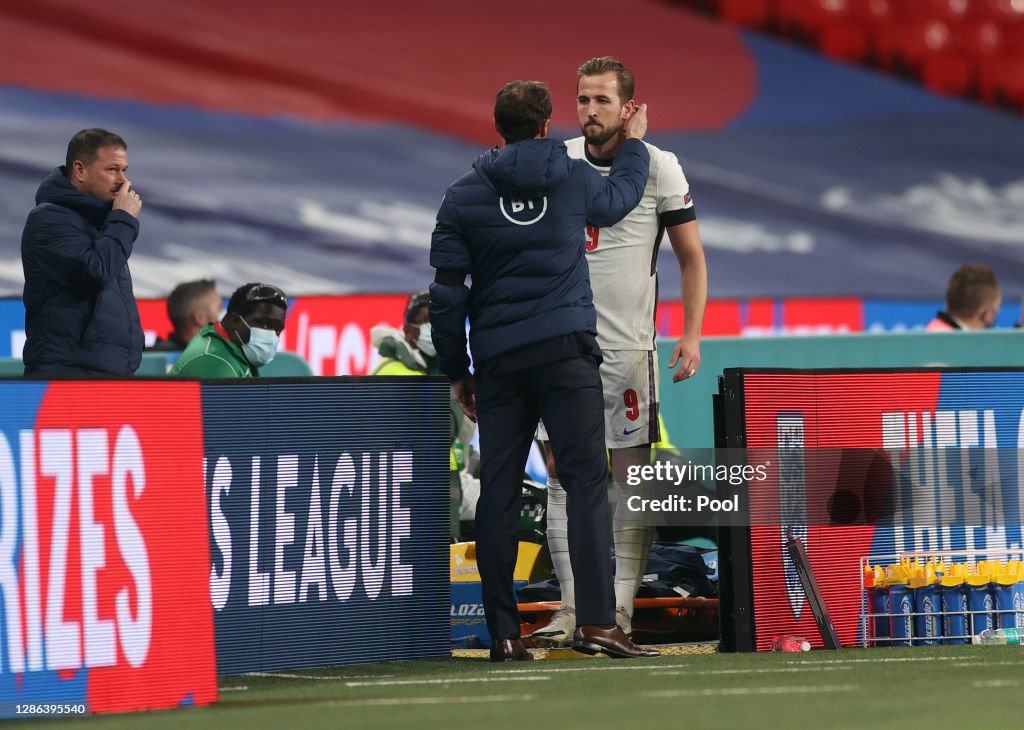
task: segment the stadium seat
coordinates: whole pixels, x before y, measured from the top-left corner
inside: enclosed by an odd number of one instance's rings
[[[939,54],[927,57],[922,68],[922,80],[926,86],[942,93],[949,93],[980,97],[980,68],[987,59],[1003,54],[1007,37],[1007,32],[994,21],[967,21],[955,28],[948,48]]]
[[[820,51],[827,56],[844,60],[861,63],[867,59],[868,47],[868,40],[867,33],[862,26],[847,22],[831,23],[825,26],[819,35],[817,44]]]
[[[990,20],[978,22],[970,22],[962,24],[956,29],[953,41],[953,47],[966,58],[975,63],[979,63],[982,58],[999,54],[1003,50],[1004,44],[1010,40],[1009,30]]]
[[[873,32],[874,28],[888,21],[891,15],[891,0],[779,0],[776,15],[780,28],[799,26],[807,38],[816,39],[836,28],[857,28],[866,34]],[[849,33],[844,38],[849,39]]]
[[[783,34],[799,39],[812,42],[817,39],[824,25],[830,20],[835,20],[845,15],[849,10],[848,0],[777,0],[775,11],[775,24]]]
[[[1024,57],[1024,0],[673,0],[677,3],[703,12],[716,13],[725,22],[762,28],[798,41],[815,45],[824,56],[872,66],[919,79],[927,87],[939,93],[979,97],[989,102],[1018,109],[1024,107],[1024,73],[1020,73]]]
[[[719,17],[729,22],[751,27],[760,28],[766,27],[769,23],[771,16],[769,0],[718,0],[717,5]]]
[[[967,18],[970,4],[978,0],[913,0],[909,2],[905,0],[901,0],[892,3],[892,15],[894,20],[911,21],[939,20],[949,23],[955,24]]]
[[[1024,23],[1024,4],[1017,0],[972,0],[968,5],[967,14],[968,18],[979,20],[991,20],[1002,25]]]
[[[313,376],[314,374],[308,362],[298,354],[279,350],[271,362],[260,368],[260,377],[302,377]]]
[[[24,373],[24,366],[23,361],[19,358],[0,358],[0,376],[22,376]]]
[[[718,0],[670,0],[673,4],[681,6],[700,13],[712,15],[717,13]]]
[[[963,56],[953,53],[941,53],[926,57],[922,69],[921,80],[926,86],[936,92],[953,95],[966,95],[971,89],[976,73],[976,67],[967,61]]]
[[[926,57],[945,51],[951,45],[952,37],[950,27],[946,22],[937,20],[927,20],[895,24],[880,28],[876,36],[874,49],[879,65],[889,70],[916,76],[920,75]]]
[[[1024,59],[1019,55],[999,54],[986,59],[978,67],[978,85],[980,97],[987,102],[1024,111]]]
[[[999,52],[1003,52],[1014,55],[1019,58],[1024,57],[1024,22],[1016,22],[999,24]]]
[[[850,0],[850,18],[860,24],[875,27],[891,20],[893,16],[896,0]]]
[[[145,375],[165,375],[168,370],[168,358],[166,354],[162,352],[144,352],[142,356],[142,360],[138,369],[135,374],[136,376]]]

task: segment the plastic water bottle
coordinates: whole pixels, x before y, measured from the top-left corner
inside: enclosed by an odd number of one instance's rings
[[[890,623],[889,618],[890,612],[888,586],[885,572],[881,566],[865,566],[864,583],[868,598],[871,613],[876,614],[872,624],[875,639],[887,639],[890,635]]]
[[[802,637],[791,635],[776,636],[772,639],[771,646],[771,651],[790,652],[804,652],[809,651],[811,647],[809,641]]]
[[[975,645],[1021,645],[1021,634],[1019,630],[1015,628],[989,628],[972,637],[972,643]]]

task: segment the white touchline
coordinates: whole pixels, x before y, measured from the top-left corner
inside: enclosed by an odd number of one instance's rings
[[[986,666],[984,667],[997,666],[1009,666],[1020,667],[1022,666],[1021,662],[1012,662],[1008,661],[998,662],[970,661],[966,661],[964,662],[959,662],[952,665],[954,667],[960,668],[975,667]]]
[[[395,675],[354,675],[344,676],[314,675],[274,672],[251,672],[244,675],[251,677],[278,678],[328,681],[347,681],[355,679],[368,678],[378,678],[382,679],[397,676]]]
[[[895,658],[874,658],[852,659],[818,660],[789,661],[788,664],[798,664],[808,666],[813,666],[831,664],[872,663],[899,662],[945,661],[950,661],[960,659],[963,657],[946,656],[941,657],[917,657]]]
[[[529,694],[520,695],[497,695],[470,697],[455,697],[441,696],[402,698],[385,698],[342,700],[331,700],[320,702],[312,702],[309,704],[335,706],[390,706],[413,705],[438,705],[488,703],[520,702],[531,701],[535,699],[537,695]]]
[[[489,677],[425,679],[419,680],[395,680],[346,682],[346,687],[395,686],[432,685],[440,685],[470,683],[521,681],[545,681],[549,678],[542,676],[521,676],[517,677]]]
[[[1023,682],[1021,680],[995,679],[996,680],[973,681],[972,686],[976,688],[990,688],[1013,687],[1020,686]]]
[[[856,685],[810,685],[806,686],[781,686],[765,687],[731,688],[688,689],[640,692],[641,697],[654,698],[700,697],[723,696],[766,695],[801,693],[822,693],[855,691],[859,689]]]
[[[526,673],[533,674],[541,673],[545,674],[556,673],[585,671],[589,672],[600,671],[656,671],[664,669],[664,666],[649,665],[623,665],[618,664],[611,666],[594,666],[574,667],[544,668],[493,670],[488,673],[493,675],[500,674],[522,674]],[[587,664],[593,663],[588,661]]]
[[[668,670],[652,672],[652,676],[693,676],[716,675],[751,674],[790,673],[809,671],[828,671],[853,670],[848,666],[839,666],[817,667],[808,666],[806,667],[778,668],[766,668],[703,670],[690,670],[686,671]]]

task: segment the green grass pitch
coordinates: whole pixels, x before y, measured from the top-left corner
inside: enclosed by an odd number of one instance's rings
[[[416,728],[495,730],[533,728],[678,728],[688,730],[751,728],[894,728],[900,730],[1024,728],[1024,647],[985,647],[959,646],[828,651],[818,650],[803,654],[716,654],[669,656],[646,660],[558,659],[498,665],[474,657],[386,663],[222,678],[220,703],[212,707],[55,721],[34,720],[32,727],[269,729]]]

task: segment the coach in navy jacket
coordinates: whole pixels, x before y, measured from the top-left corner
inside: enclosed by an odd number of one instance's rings
[[[522,644],[512,576],[518,550],[514,531],[519,517],[524,464],[539,417],[543,417],[569,499],[570,558],[575,576],[578,627],[573,646],[588,653],[603,652],[621,657],[646,655],[615,626],[609,550],[602,388],[598,368],[602,356],[595,340],[596,319],[585,256],[585,225],[608,226],[617,223],[639,203],[646,183],[650,155],[641,140],[646,130],[646,108],[640,108],[624,126],[625,140],[606,179],[583,161],[570,159],[563,143],[545,139],[551,114],[551,98],[544,84],[522,81],[509,83],[497,94],[494,123],[507,145],[484,154],[445,194],[432,238],[430,260],[437,272],[431,288],[430,323],[442,370],[453,381],[456,398],[469,417],[479,421],[481,446],[481,495],[477,507],[477,554],[487,626],[493,642],[491,661],[512,661],[532,658]],[[475,374],[470,376],[465,336],[467,315]]]
[[[141,361],[143,334],[127,262],[140,229],[137,215],[142,203],[125,176],[127,165],[126,145],[120,137],[104,130],[92,129],[77,133],[69,145],[67,164],[54,170],[42,182],[36,196],[37,206],[30,212],[22,236],[22,259],[25,277],[26,339],[23,355],[26,374],[134,374]]]
[[[627,140],[608,178],[603,177],[584,161],[569,158],[564,143],[539,137],[520,141],[483,153],[468,172],[450,186],[439,210],[430,253],[431,266],[442,272],[442,279],[431,287],[430,321],[442,371],[455,383],[468,373],[464,323],[468,313],[471,325],[469,338],[474,362],[483,362],[529,344],[574,332],[597,332],[584,245],[586,223],[600,227],[616,224],[637,205],[646,183],[649,154],[643,142]],[[462,284],[465,275],[472,275],[472,291]]]

